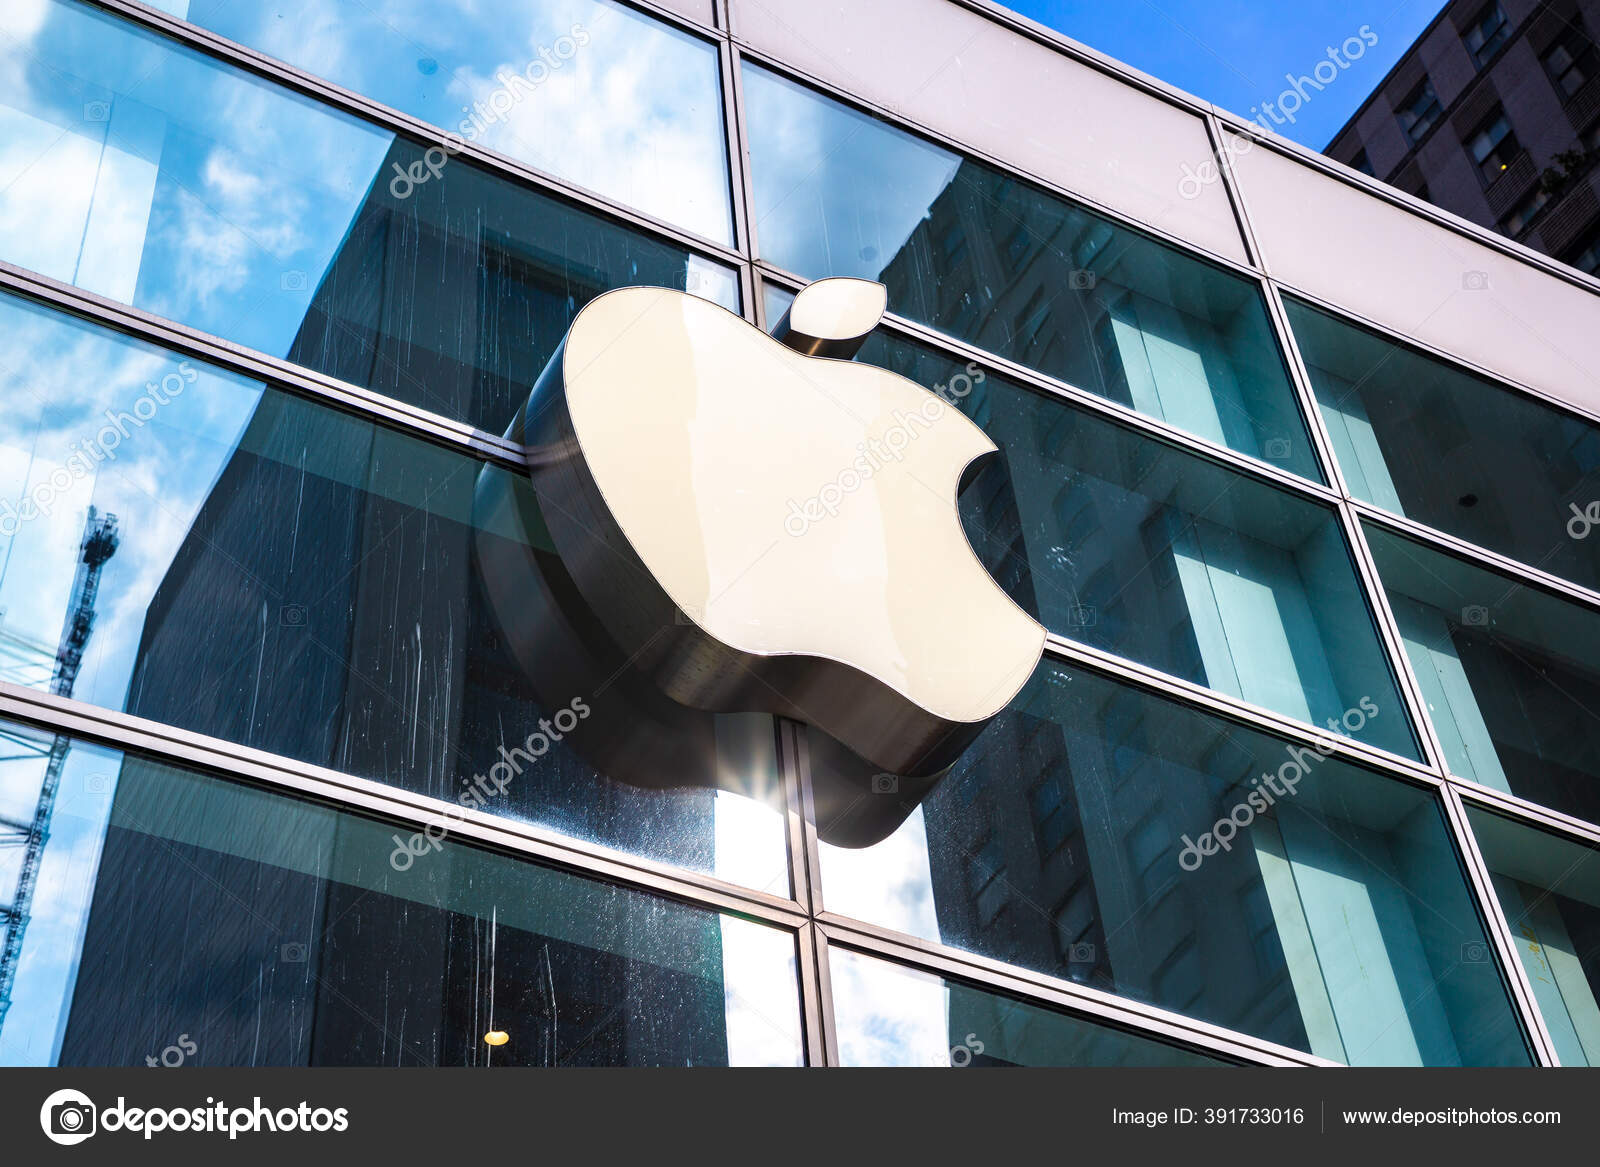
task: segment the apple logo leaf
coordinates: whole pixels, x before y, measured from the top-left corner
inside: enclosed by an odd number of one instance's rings
[[[771,330],[772,336],[790,348],[805,355],[847,360],[854,356],[879,322],[887,305],[887,288],[878,282],[846,277],[834,277],[816,281],[800,291],[784,316]]]

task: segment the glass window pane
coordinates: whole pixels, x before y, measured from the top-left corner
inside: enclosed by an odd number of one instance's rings
[[[1600,622],[1596,612],[1369,525],[1366,535],[1450,770],[1457,775],[1591,821],[1600,821]]]
[[[390,863],[397,827],[7,723],[0,789],[6,807],[32,817],[47,770],[57,765],[60,779],[9,1009],[0,1028],[0,1064],[253,1066],[362,1065],[390,1066],[799,1064],[801,1052],[793,938],[785,932],[447,841],[402,871]]]
[[[891,310],[1233,449],[1274,461],[1305,477],[1320,477],[1258,287],[1247,281],[1024,183],[840,105],[757,67],[744,69],[759,246],[764,258],[805,278],[863,276],[887,284]]]
[[[1030,684],[888,839],[867,848],[822,847],[823,894],[829,911],[1118,994],[1348,1064],[1526,1065],[1526,1050],[1498,969],[1481,959],[1486,940],[1436,797],[1430,793],[1095,675],[1047,661]],[[872,799],[906,802],[911,791],[897,789],[819,800],[818,823],[825,829],[869,813]],[[832,789],[825,772],[812,781],[824,796]]]
[[[355,0],[281,0],[243,4],[230,0],[194,0],[186,16],[190,21],[481,145],[719,242],[731,245],[729,181],[715,46],[611,0],[436,0],[424,5],[371,5]]]
[[[1431,78],[1424,77],[1396,110],[1397,119],[1412,145],[1418,143],[1436,123],[1442,112]]]
[[[1223,1066],[1229,1063],[1210,1056],[981,989],[835,946],[829,952],[841,1064],[868,1067],[1126,1066]]]
[[[1336,518],[1330,509],[1100,419],[1056,399],[880,332],[860,355],[930,388],[939,386],[996,441],[1000,456],[978,464],[960,497],[961,521],[980,558],[1015,601],[1055,632],[1316,725],[1336,727],[1364,698],[1376,703],[1388,716],[1343,723],[1353,737],[1413,757],[1416,744]]]
[[[1600,539],[1587,539],[1589,528],[1600,522],[1600,427],[1291,299],[1286,308],[1348,486],[1357,498],[1592,588],[1600,588]]]
[[[86,7],[52,0],[40,6],[0,11],[0,60],[16,80],[0,98],[0,259],[496,433],[504,430],[581,305],[611,287],[633,284],[679,285],[737,309],[737,281],[731,270],[455,160],[427,171],[431,158],[417,146]]]
[[[497,556],[538,557],[539,543],[491,503],[532,494],[526,478],[5,296],[0,304],[0,392],[9,403],[0,430],[0,677],[385,783],[784,894],[789,884],[771,723],[734,718],[717,737],[661,761],[649,790],[603,777],[587,759],[623,717],[617,686],[579,688],[528,671],[487,591],[485,564]],[[74,645],[72,631],[89,533],[114,515],[118,542],[100,569],[87,645]],[[64,690],[62,664],[79,655],[82,662]]]
[[[1495,891],[1514,937],[1517,951],[1562,1066],[1600,1065],[1600,865],[1600,852],[1571,839],[1555,836],[1469,806],[1468,817],[1492,877]]]

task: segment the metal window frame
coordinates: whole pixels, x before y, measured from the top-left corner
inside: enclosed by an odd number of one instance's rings
[[[1225,144],[1230,132],[1579,288],[1600,292],[1599,281],[1284,139],[984,0],[947,0],[1202,120],[1243,240],[1246,262],[1223,256],[918,123],[903,112],[876,107],[738,39],[730,30],[730,0],[713,0],[713,28],[645,0],[615,0],[714,46],[717,54],[729,175],[732,245],[709,239],[471,143],[461,151],[484,169],[735,269],[745,318],[764,325],[763,283],[793,290],[804,282],[759,258],[741,73],[747,59],[872,116],[1009,174],[1259,284],[1326,487],[894,315],[885,329],[960,361],[972,361],[1078,408],[1336,510],[1426,756],[1419,762],[1340,738],[1334,755],[1399,781],[1434,789],[1536,1060],[1554,1065],[1555,1057],[1465,815],[1474,806],[1600,850],[1600,826],[1448,774],[1363,534],[1366,521],[1596,610],[1600,594],[1355,499],[1343,480],[1282,302],[1286,294],[1595,425],[1600,413],[1583,411],[1275,278],[1265,265]],[[829,913],[825,910],[805,735],[796,723],[777,724],[791,895],[780,897],[479,812],[456,813],[451,835],[530,859],[784,929],[794,936],[805,1051],[811,1065],[839,1062],[828,951],[833,944],[1231,1060],[1260,1065],[1323,1064],[1319,1059],[1172,1013]],[[9,684],[0,684],[0,716],[388,821],[426,825],[450,804],[235,744]],[[525,466],[522,449],[490,433],[13,266],[0,263],[0,287],[68,314],[515,471]],[[80,0],[100,10],[412,140],[443,145],[445,131],[134,0]],[[1315,744],[1317,730],[1289,718],[1073,641],[1050,637],[1049,657],[1294,743]]]

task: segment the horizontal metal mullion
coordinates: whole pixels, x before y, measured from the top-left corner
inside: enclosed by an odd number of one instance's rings
[[[0,261],[0,289],[40,302],[75,317],[113,329],[125,335],[301,396],[509,469],[526,471],[525,448],[504,438],[394,399],[130,306]]]
[[[1600,849],[1600,825],[1574,817],[1516,795],[1451,775],[1447,783],[1460,797],[1465,804],[1514,820],[1532,828],[1561,835],[1583,845]]]
[[[1436,789],[1444,783],[1443,775],[1419,762],[1293,718],[1088,645],[1050,633],[1046,637],[1045,656],[1220,717],[1271,736],[1290,739],[1290,743],[1313,747],[1320,741],[1335,747],[1327,757],[1386,773],[1392,777]]]
[[[1431,548],[1481,567],[1496,574],[1511,576],[1514,582],[1542,591],[1554,593],[1560,598],[1589,609],[1600,611],[1600,593],[1416,521],[1393,513],[1358,499],[1351,499],[1349,506],[1361,519],[1422,543]]]
[[[446,837],[511,852],[552,865],[791,929],[798,929],[808,918],[798,903],[791,899],[581,841],[540,827],[465,808],[446,801],[220,739],[0,681],[0,715],[51,732],[142,755],[185,768],[236,778],[264,788],[416,828],[444,824]]]
[[[1068,403],[1118,425],[1129,428],[1277,488],[1301,495],[1331,508],[1341,501],[1341,496],[1327,486],[1283,470],[1269,463],[1213,442],[1134,409],[897,314],[885,312],[879,328],[941,352],[953,359],[970,361],[991,372]],[[793,292],[806,284],[802,278],[764,262],[755,266],[764,281]]]
[[[267,55],[133,0],[84,0],[90,4],[341,111],[427,145],[443,147],[491,171],[589,209],[647,233],[665,238],[736,268],[745,259],[735,247],[696,234],[603,195],[451,133],[445,129],[381,103]],[[685,25],[712,45],[718,40],[713,32],[691,24]]]
[[[1057,197],[1085,208],[1117,224],[1150,236],[1186,253],[1194,255],[1241,275],[1259,277],[1260,271],[1236,258],[1213,251],[1194,241],[1143,220],[1015,164],[1003,161],[978,146],[952,137],[896,111],[844,90],[735,36],[733,42],[739,49],[742,58],[816,90],[843,104],[1006,174],[1015,176]]]
[[[878,927],[850,918],[826,913],[816,919],[820,931],[829,943],[1047,1006],[1069,1011],[1089,1020],[1134,1030],[1167,1043],[1175,1043],[1230,1059],[1271,1066],[1339,1066],[1329,1060],[1062,979]]]

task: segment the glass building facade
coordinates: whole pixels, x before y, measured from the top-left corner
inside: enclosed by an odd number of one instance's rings
[[[0,1003],[0,1065],[1600,1065],[1600,399],[1600,285],[1492,238],[1384,199],[1381,188],[979,2],[883,0],[845,26],[832,0],[434,0],[426,5],[326,0],[24,0],[0,10]],[[621,764],[613,741],[651,699],[608,677],[575,693],[543,675],[498,607],[485,563],[538,563],[560,591],[550,533],[510,520],[535,492],[514,422],[580,308],[615,287],[676,287],[770,329],[805,282],[831,275],[883,282],[889,313],[856,358],[952,396],[999,450],[965,479],[951,515],[999,586],[1050,632],[1043,661],[1019,695],[936,782],[865,774],[814,728],[767,714],[724,714]]]

